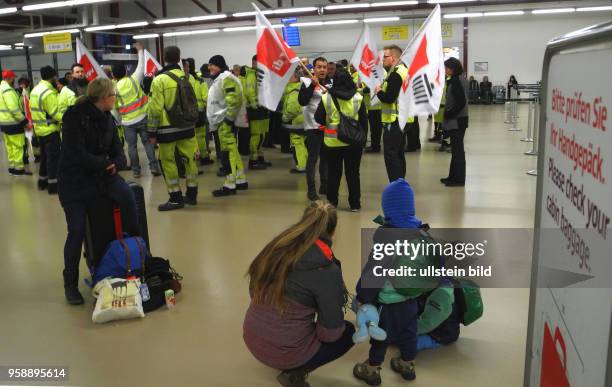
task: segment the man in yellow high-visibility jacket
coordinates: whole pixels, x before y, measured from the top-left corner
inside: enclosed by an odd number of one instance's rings
[[[44,66],[40,71],[42,79],[32,91],[30,98],[30,108],[32,117],[32,121],[35,133],[39,140],[41,148],[41,161],[39,171],[38,189],[43,190],[47,189],[49,194],[57,194],[57,181],[58,165],[60,154],[61,137],[60,136],[60,125],[63,115],[60,109],[58,98],[58,93],[54,85],[57,77],[57,72],[50,66]]]
[[[2,73],[2,80],[0,83],[0,130],[3,134],[8,158],[9,174],[13,176],[18,176],[31,175],[31,173],[25,170],[24,161],[24,152],[26,141],[24,129],[27,122],[23,110],[23,100],[14,88],[14,83],[16,76],[12,70],[4,70]]]
[[[264,155],[262,147],[265,136],[269,131],[270,121],[270,112],[266,108],[259,105],[258,100],[257,62],[256,54],[252,59],[252,67],[246,68],[245,81],[245,88],[244,93],[249,122],[250,132],[250,153],[249,168],[254,170],[265,169],[272,164],[265,161]]]
[[[127,143],[131,169],[135,178],[141,177],[141,170],[137,147],[139,135],[148,160],[151,173],[155,176],[161,176],[160,167],[155,155],[155,151],[153,145],[148,141],[147,126],[147,115],[148,97],[144,92],[141,86],[144,75],[143,65],[144,59],[139,59],[138,65],[133,74],[128,76],[124,64],[117,64],[112,66],[112,71],[113,77],[116,81],[116,93],[115,108],[121,118],[121,123],[123,127]],[[140,58],[144,56],[143,50],[139,47],[138,54]]]
[[[159,159],[170,197],[168,201],[158,207],[158,211],[169,211],[183,208],[185,204],[196,205],[197,201],[198,186],[197,182],[198,170],[196,162],[198,147],[195,135],[196,117],[188,124],[183,123],[179,126],[171,121],[170,114],[176,103],[181,103],[181,110],[193,112],[197,117],[197,103],[195,95],[195,79],[184,72],[180,66],[180,49],[175,46],[169,46],[164,49],[164,60],[166,65],[154,79],[151,86],[151,94],[148,107],[147,129],[150,142],[154,145],[159,143]],[[176,161],[176,150],[185,162],[186,183],[187,187],[185,198],[182,193]],[[190,85],[193,101],[177,100],[180,86],[179,81],[184,85],[185,79],[190,84],[182,89],[187,93]]]
[[[408,70],[400,59],[402,53],[402,49],[395,45],[384,47],[384,53],[383,64],[388,74],[382,86],[377,86],[376,90],[376,95],[381,102],[381,116],[383,128],[383,138],[384,158],[389,181],[394,181],[400,178],[404,178],[406,173],[406,161],[404,153],[405,136],[404,131],[405,122],[398,123],[398,107],[397,102],[402,85],[408,74]]]

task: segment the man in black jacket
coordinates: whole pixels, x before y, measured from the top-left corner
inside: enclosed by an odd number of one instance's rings
[[[318,199],[315,181],[315,170],[318,159],[321,158],[319,167],[320,181],[319,195],[327,195],[327,156],[324,151],[323,146],[323,133],[315,119],[315,114],[324,94],[331,89],[332,83],[328,76],[328,63],[325,58],[319,57],[314,60],[314,74],[309,85],[302,84],[298,97],[299,104],[303,106],[304,122],[304,128],[306,135],[306,143],[308,154],[306,173],[309,200],[314,201]]]
[[[399,123],[398,119],[397,100],[404,80],[408,74],[408,70],[405,65],[401,62],[400,57],[403,51],[397,46],[385,46],[383,64],[388,73],[388,75],[382,86],[378,86],[375,90],[377,96],[382,103],[383,143],[385,163],[389,180],[391,182],[400,178],[404,178],[406,173],[406,162],[404,152],[405,137],[403,129],[406,123]]]

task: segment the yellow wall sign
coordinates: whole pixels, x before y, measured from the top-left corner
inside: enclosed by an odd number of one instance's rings
[[[71,33],[58,33],[54,34],[43,35],[43,39],[44,53],[72,52],[72,42]]]
[[[453,36],[453,25],[451,24],[442,24],[441,27],[442,38],[452,38]]]
[[[383,40],[407,40],[409,36],[409,28],[406,24],[405,26],[383,26],[382,29]]]
[[[451,24],[441,24],[441,34],[443,39],[448,39],[453,37],[453,25]],[[414,29],[415,34],[422,27],[423,23],[424,22],[420,22],[417,24],[415,24],[415,31]]]

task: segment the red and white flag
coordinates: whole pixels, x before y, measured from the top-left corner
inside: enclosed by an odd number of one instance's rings
[[[286,43],[280,34],[275,31],[268,19],[263,15],[257,6],[252,4],[256,11],[257,53],[258,103],[272,111],[276,110],[283,95],[286,86],[298,65],[299,59],[295,53]]]
[[[30,104],[28,95],[25,89],[23,90],[22,91],[22,95],[24,107],[25,115],[27,120],[29,124],[32,124],[32,117],[30,108]]]
[[[401,88],[398,100],[399,110],[399,122],[407,122],[407,117],[432,114],[438,112],[443,94],[445,79],[445,73],[442,36],[441,31],[441,10],[438,4],[408,45],[401,58],[402,62],[408,66],[409,73]]]
[[[86,79],[90,82],[98,77],[104,78],[108,78],[106,74],[98,63],[93,56],[78,37],[76,40],[76,57],[77,63],[79,63],[84,67]]]
[[[144,63],[145,61],[144,76],[147,77],[152,77],[156,75],[163,67],[162,66],[152,55],[148,50],[144,49]]]
[[[358,72],[361,80],[364,83],[370,88],[372,95],[376,87],[384,82],[385,74],[384,67],[375,42],[371,35],[369,26],[366,24],[359,41],[356,47],[352,58],[351,63]]]

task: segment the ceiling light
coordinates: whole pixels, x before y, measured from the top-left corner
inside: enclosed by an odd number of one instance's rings
[[[22,10],[27,11],[57,8],[90,4],[105,2],[107,2],[110,0],[72,0],[68,1],[60,1],[45,3],[22,6]]]
[[[138,40],[148,39],[157,38],[159,37],[159,34],[144,34],[142,35],[135,35],[134,34],[133,39]]]
[[[564,13],[568,13],[575,12],[575,8],[553,8],[551,9],[544,9],[534,10],[533,9],[532,14],[549,14]]]
[[[506,16],[519,15],[523,15],[525,12],[521,10],[517,11],[506,11],[490,12],[486,12],[485,11],[484,16]]]
[[[395,6],[414,5],[418,5],[418,1],[391,1],[389,2],[371,3],[371,7],[378,7]]]
[[[302,7],[300,8],[292,8],[278,9],[273,12],[275,14],[285,14],[296,13],[313,12],[318,10],[318,8],[314,7]]]
[[[81,31],[78,29],[70,29],[68,30],[64,30],[50,31],[40,32],[34,33],[24,34],[24,38],[29,38],[40,37],[44,35],[54,34],[65,33],[69,33],[73,34],[78,33]]]
[[[271,26],[275,29],[283,28],[286,26],[283,24],[275,24]]]
[[[197,30],[189,31],[181,31],[165,33],[162,35],[165,37],[179,36],[183,36],[201,34],[206,34],[215,33],[220,31],[220,29],[216,28],[214,29]]]
[[[484,13],[480,12],[474,12],[472,13],[464,13],[450,14],[446,14],[445,13],[444,18],[448,19],[457,18],[461,18],[478,17],[482,17]]]
[[[597,6],[595,7],[587,7],[577,8],[576,11],[581,12],[600,11],[608,11],[612,10],[612,6]]]
[[[140,22],[135,22],[120,24],[116,25],[117,30],[118,29],[129,28],[140,27],[149,25],[150,24],[146,21],[142,21]]]
[[[254,16],[258,13],[255,11],[250,11],[248,12],[241,12],[235,13],[231,16],[236,17],[245,17]],[[274,11],[272,10],[264,10],[260,12],[265,15],[266,15],[274,13]]]
[[[88,32],[98,31],[107,30],[113,30],[117,28],[117,26],[115,25],[107,25],[103,26],[99,26],[89,27],[85,28],[85,31]]]
[[[291,22],[290,27],[301,27],[318,26],[322,26],[324,22],[320,21],[314,21],[312,22],[302,22],[292,23]]]
[[[154,23],[155,24],[159,25],[164,24],[183,23],[189,22],[190,18],[186,17],[184,18],[164,19],[155,20]]]
[[[21,42],[17,43],[15,43],[14,46],[24,46],[25,44]]]
[[[0,45],[0,50],[12,50],[12,47],[9,45]]]
[[[400,17],[396,16],[392,17],[388,17],[372,18],[367,18],[363,20],[365,23],[384,22],[395,21],[399,21],[400,19]]]
[[[189,21],[196,21],[213,20],[224,19],[228,17],[227,14],[216,14],[212,15],[207,15],[191,17],[190,16]]]
[[[369,8],[371,5],[368,3],[355,3],[351,4],[333,5],[331,5],[325,6],[324,9],[329,10],[337,10],[348,9]]]
[[[428,3],[431,4],[438,4],[455,3],[472,2],[477,0],[428,0]]]
[[[224,27],[223,32],[232,32],[247,31],[256,29],[256,26],[241,26],[239,27],[233,27],[225,28]]]
[[[0,9],[0,14],[9,14],[17,12],[18,9],[16,7],[13,7],[9,8],[4,8]]]
[[[360,21],[356,19],[349,19],[347,20],[340,20],[324,21],[323,24],[326,25],[335,25],[350,24],[357,23]]]

